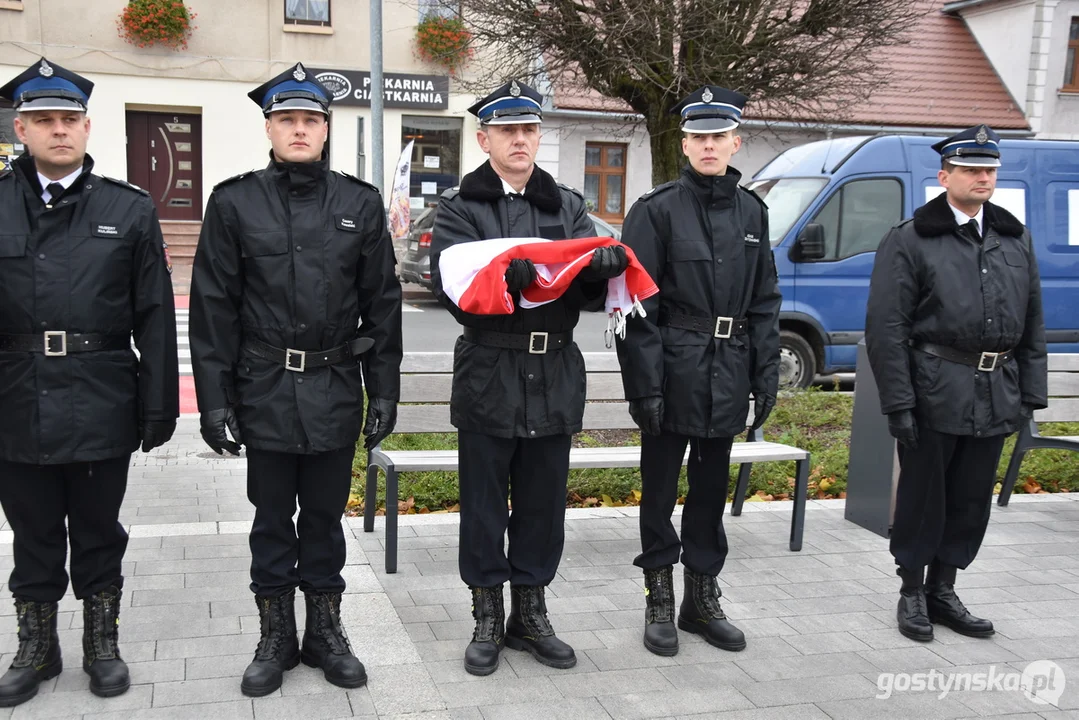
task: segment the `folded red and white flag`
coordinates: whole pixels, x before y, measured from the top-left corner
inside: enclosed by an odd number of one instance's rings
[[[559,298],[583,269],[588,267],[596,248],[622,244],[610,237],[593,237],[554,241],[538,238],[502,238],[456,244],[442,251],[438,260],[443,292],[461,309],[472,314],[507,315],[514,311],[513,297],[508,291],[504,275],[512,259],[531,259],[537,270],[537,279],[521,292],[520,306],[527,308],[537,307]],[[611,319],[609,326],[624,338],[624,320],[636,312],[645,315],[640,301],[658,293],[658,288],[629,247],[623,245],[629,264],[623,274],[609,280],[605,307]]]

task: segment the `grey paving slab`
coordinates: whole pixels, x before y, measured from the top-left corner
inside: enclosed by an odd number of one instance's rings
[[[754,708],[753,704],[735,688],[727,686],[704,691],[679,691],[674,693],[660,694],[639,693],[603,696],[598,700],[614,720],[633,720],[651,718],[669,717],[697,713],[703,709],[711,711],[743,710]]]
[[[84,720],[189,720],[193,717],[203,720],[253,720],[252,700],[245,700],[214,703],[203,703],[194,708],[190,706],[168,707],[97,713],[89,713],[82,716]]]
[[[571,698],[559,700],[555,699],[538,705],[534,703],[523,703],[483,706],[481,710],[484,720],[607,720],[611,717],[596,698]]]

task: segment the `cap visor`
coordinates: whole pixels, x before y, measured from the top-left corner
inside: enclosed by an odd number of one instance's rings
[[[954,156],[946,159],[947,162],[955,166],[970,167],[992,167],[994,168],[1002,166],[999,158],[990,156],[975,156],[966,155],[962,156]]]
[[[682,123],[682,131],[697,134],[716,134],[732,130],[738,127],[738,122],[728,118],[700,118],[696,119],[689,119]]]
[[[290,98],[274,103],[263,112],[267,114],[279,111],[292,110],[307,110],[317,112],[328,115],[327,109],[315,101],[302,98]]]
[[[86,112],[86,106],[74,100],[59,98],[43,97],[26,101],[18,105],[15,109],[18,112],[47,111],[67,111]]]
[[[489,120],[480,122],[484,125],[501,125],[524,124],[541,124],[542,120],[541,116],[534,114],[523,114],[508,116],[494,117]]]

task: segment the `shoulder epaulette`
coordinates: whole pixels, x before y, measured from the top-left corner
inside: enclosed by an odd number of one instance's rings
[[[764,200],[753,190],[744,186],[740,186],[741,189],[753,198],[767,211],[768,207]]]
[[[915,219],[912,217],[905,219],[896,225],[895,227],[898,228],[902,227],[914,221],[914,220]]]
[[[213,189],[216,190],[221,187],[236,181],[249,175],[253,172],[251,171],[246,171],[220,181],[216,184]]]
[[[577,196],[583,200],[584,196],[581,191],[575,188],[562,183],[557,183],[558,187],[572,193]]]
[[[654,187],[639,197],[639,201],[650,199],[676,186],[676,181],[670,181]]]
[[[143,195],[149,196],[149,192],[140,187],[123,180],[107,176],[101,176],[106,180],[120,186],[137,192]]]
[[[449,188],[442,193],[440,197],[447,200],[451,200],[459,194],[460,190],[460,186],[454,186]]]
[[[339,170],[334,172],[341,176],[364,186],[380,194],[382,193],[375,185],[348,173]]]

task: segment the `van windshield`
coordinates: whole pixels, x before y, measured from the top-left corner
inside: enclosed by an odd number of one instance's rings
[[[779,243],[828,182],[827,178],[781,178],[758,181],[751,183],[747,186],[764,199],[769,207],[769,240],[773,247]]]

